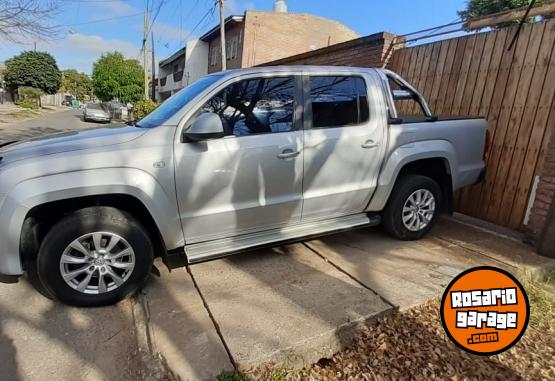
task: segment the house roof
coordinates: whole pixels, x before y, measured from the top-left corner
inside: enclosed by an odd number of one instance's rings
[[[186,50],[186,47],[183,47],[174,53],[170,56],[160,61],[159,62],[158,67],[164,66],[170,63],[176,59],[184,55]]]
[[[220,31],[220,25],[217,25],[209,31],[202,36],[201,35],[200,40],[207,42],[219,35]],[[244,16],[238,15],[234,15],[227,17],[225,20],[225,26],[241,23],[244,21]]]

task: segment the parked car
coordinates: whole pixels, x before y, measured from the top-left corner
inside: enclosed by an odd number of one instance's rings
[[[17,276],[26,272],[37,287],[64,303],[80,306],[97,306],[115,303],[143,286],[151,270],[154,257],[162,257],[169,268],[197,263],[264,246],[270,246],[348,229],[382,224],[392,236],[402,240],[418,240],[428,233],[441,213],[453,210],[453,191],[480,181],[484,175],[484,156],[487,152],[485,119],[477,118],[440,118],[433,116],[421,94],[402,78],[388,70],[357,68],[292,66],[245,69],[212,74],[183,89],[137,123],[27,140],[4,146],[0,151],[0,273]],[[416,101],[423,111],[422,117],[406,119],[397,113],[396,101]]]
[[[87,103],[84,109],[83,113],[83,117],[84,121],[106,122],[108,123],[112,120],[109,112],[102,108],[101,104],[97,103]]]

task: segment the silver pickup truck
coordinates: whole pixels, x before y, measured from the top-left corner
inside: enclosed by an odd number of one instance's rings
[[[483,175],[487,128],[483,118],[443,119],[432,116],[424,99],[409,83],[388,70],[361,68],[287,66],[245,69],[208,75],[176,94],[149,115],[134,123],[56,135],[6,144],[0,150],[0,275],[18,276],[25,273],[40,291],[65,303],[80,306],[96,306],[114,303],[142,287],[153,267],[153,259],[160,256],[170,268],[209,260],[258,247],[275,245],[348,229],[381,224],[388,233],[401,240],[417,240],[429,232],[441,211],[452,212],[452,191],[479,181]],[[414,102],[423,110],[421,118],[404,118],[395,111],[397,102]]]

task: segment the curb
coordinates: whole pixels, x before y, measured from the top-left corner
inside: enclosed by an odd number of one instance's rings
[[[132,297],[131,301],[135,335],[139,358],[142,364],[144,376],[144,380],[149,381],[178,381],[181,379],[172,372],[163,356],[159,353],[155,351],[152,344],[151,333],[149,326],[150,314],[148,306],[148,300],[145,293],[141,290],[138,294]]]

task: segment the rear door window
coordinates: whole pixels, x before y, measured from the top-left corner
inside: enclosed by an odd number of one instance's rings
[[[313,128],[318,128],[339,127],[357,125],[367,122],[369,119],[369,110],[366,84],[362,77],[348,76],[312,76],[310,79],[310,96],[312,104],[312,116]]]

